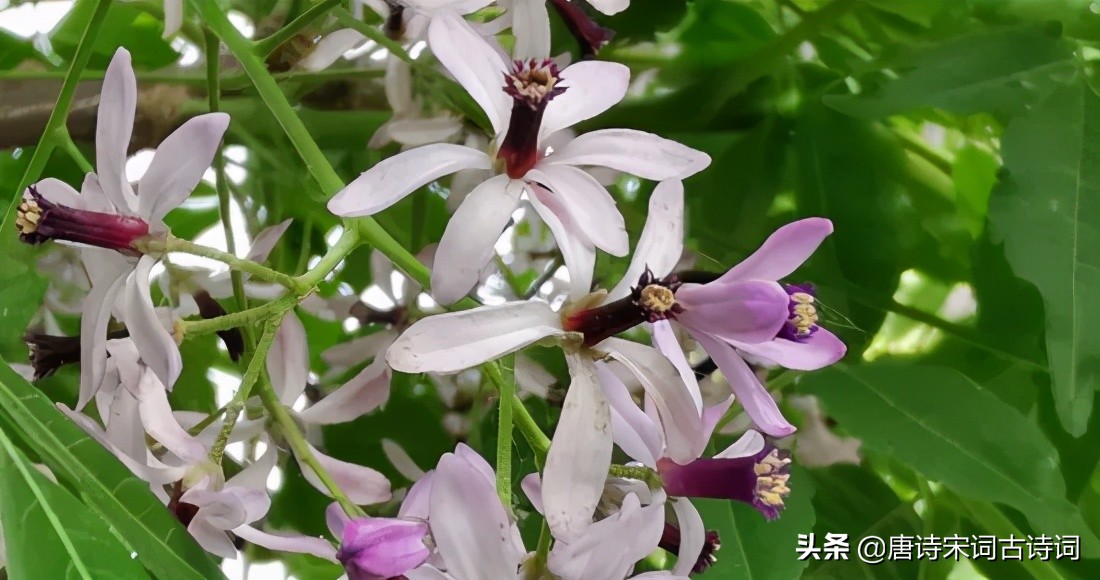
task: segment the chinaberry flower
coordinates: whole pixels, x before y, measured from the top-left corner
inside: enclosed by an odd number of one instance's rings
[[[596,247],[618,256],[628,251],[628,241],[622,217],[608,191],[585,169],[592,166],[612,168],[648,179],[681,179],[709,165],[708,155],[648,133],[622,129],[600,130],[569,140],[551,150],[546,147],[548,136],[598,114],[624,98],[630,71],[620,64],[591,61],[578,63],[561,70],[550,59],[534,58],[508,63],[463,19],[453,14],[439,14],[429,25],[430,44],[437,57],[488,115],[494,137],[489,152],[455,144],[436,144],[412,149],[385,160],[365,172],[329,202],[329,210],[340,216],[364,216],[380,212],[427,183],[464,169],[491,170],[496,174],[473,188],[449,222],[440,243],[432,281],[433,296],[446,305],[464,296],[479,278],[482,267],[491,260],[494,245],[525,192],[562,247],[567,266],[580,279],[590,280]]]
[[[757,452],[747,455],[727,451],[712,458],[700,458],[684,465],[667,458],[658,459],[657,469],[666,492],[675,496],[736,500],[753,506],[769,520],[777,519],[784,506],[784,499],[790,492],[788,485],[790,460],[787,453],[765,443]]]
[[[223,113],[206,114],[190,119],[161,143],[135,193],[125,174],[126,155],[134,120],[137,89],[128,51],[118,48],[105,74],[97,117],[96,142],[96,173],[86,175],[80,194],[62,182],[48,178],[28,188],[17,216],[21,238],[32,244],[54,239],[89,245],[83,255],[92,286],[81,313],[81,398],[78,408],[88,401],[102,380],[107,326],[112,313],[117,313],[140,348],[144,360],[164,385],[171,389],[183,366],[174,339],[156,317],[149,290],[149,274],[158,257],[141,254],[133,243],[148,234],[165,234],[164,216],[190,194],[208,168],[230,119]]]
[[[341,545],[335,556],[347,570],[349,580],[360,580],[397,577],[422,564],[431,553],[424,540],[428,534],[428,526],[425,522],[393,518],[363,517],[344,523],[340,535]]]
[[[796,430],[781,414],[773,399],[742,357],[749,357],[797,370],[815,370],[836,362],[846,353],[843,343],[819,324],[813,291],[808,285],[785,285],[778,282],[806,260],[833,228],[829,219],[807,218],[780,228],[753,254],[721,276],[705,283],[685,281],[670,273],[682,251],[682,189],[667,187],[656,190],[651,200],[649,217],[625,277],[600,307],[574,312],[566,322],[566,329],[584,334],[586,345],[644,322],[652,322],[654,343],[682,369],[688,368],[671,324],[680,325],[703,347],[722,371],[748,415],[762,431],[774,436],[785,436]]]

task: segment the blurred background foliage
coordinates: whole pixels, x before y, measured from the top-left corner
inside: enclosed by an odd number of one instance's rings
[[[628,64],[635,80],[628,100],[580,128],[625,127],[657,132],[710,153],[712,167],[686,182],[687,244],[699,269],[720,271],[748,255],[776,227],[802,216],[832,218],[836,232],[796,277],[816,284],[829,326],[850,346],[842,365],[800,377],[791,371],[772,378],[788,415],[801,422],[792,395],[815,395],[834,433],[861,440],[861,464],[796,469],[788,508],[779,521],[767,524],[751,508],[701,500],[707,526],[720,531],[723,546],[709,578],[1059,578],[1100,578],[1100,419],[1094,394],[1100,386],[1100,267],[1100,101],[1095,74],[1100,36],[1100,1],[1066,0],[635,0],[625,13],[596,20],[618,33],[599,57]],[[226,142],[239,148],[233,191],[251,233],[288,217],[296,220],[271,259],[274,267],[294,273],[321,252],[337,220],[325,210],[320,190],[231,57],[223,55],[224,108],[234,116]],[[116,46],[130,49],[142,88],[134,150],[152,147],[183,120],[206,109],[200,28],[191,22],[176,41],[162,41],[160,3],[140,0],[112,4],[67,124],[78,146],[91,158],[97,80]],[[91,1],[77,0],[49,32],[30,39],[0,29],[0,193],[16,201],[22,175],[89,15]],[[280,85],[345,181],[397,149],[368,150],[369,137],[389,116],[377,63],[362,59],[321,73],[279,72]],[[909,561],[868,566],[856,561],[797,561],[796,533],[847,532],[854,542],[864,535],[1080,535],[1081,561]],[[319,436],[329,454],[383,470],[398,487],[408,483],[385,459],[381,438],[393,439],[424,469],[456,443],[443,421],[449,410],[424,376],[397,375],[387,407],[349,424],[322,428]],[[37,250],[16,243],[8,210],[0,243],[0,354],[11,363],[26,360],[20,334],[34,319],[46,283],[33,272]],[[172,396],[178,408],[209,412],[218,406],[211,368],[235,377],[238,372],[212,338],[184,343],[185,373]],[[377,216],[382,224],[413,252],[439,239],[449,214],[437,188],[430,188]],[[289,464],[267,522],[321,535],[326,501]],[[309,2],[225,1],[259,38],[276,30]],[[185,208],[168,216],[175,235],[189,238],[219,225],[213,188],[202,186]],[[493,399],[479,391],[459,411],[474,417],[465,439],[478,450],[494,449]],[[624,176],[614,188],[633,238],[641,231],[651,186]],[[363,291],[371,283],[367,249],[361,249],[320,292]],[[349,338],[341,324],[304,315],[317,371],[325,368],[319,352]],[[423,97],[442,107],[470,110],[455,88],[417,77]],[[37,384],[53,400],[72,402],[78,374],[69,368]],[[303,578],[332,578],[341,571],[305,557],[285,557],[288,570]],[[83,171],[59,149],[43,172],[79,186]],[[600,255],[596,281],[616,281],[627,263]],[[8,407],[1,424],[8,433],[26,434],[23,422],[35,420]],[[555,19],[555,51],[578,53],[573,39]],[[556,406],[530,400],[535,418],[551,427]],[[26,4],[0,1],[0,27]],[[535,348],[535,355],[562,379],[565,365]],[[517,477],[535,469],[519,441]],[[539,273],[514,271],[516,287],[527,287]],[[20,434],[14,441],[34,460],[36,449]],[[29,386],[5,375],[13,397]],[[86,446],[75,446],[77,460],[91,462]],[[60,317],[58,323],[75,334],[77,321]],[[308,34],[334,28],[322,18]],[[254,558],[279,557],[249,550]]]

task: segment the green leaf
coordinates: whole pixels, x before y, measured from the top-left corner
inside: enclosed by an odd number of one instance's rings
[[[0,70],[8,70],[13,68],[25,60],[29,59],[40,60],[41,57],[34,47],[30,39],[21,38],[10,33],[5,30],[0,29]]]
[[[31,464],[4,432],[0,430],[0,519],[3,523],[8,573],[12,579],[77,578],[89,579],[98,578],[127,579],[149,578],[144,570],[109,529],[106,523],[62,487],[50,481]]]
[[[159,19],[127,3],[113,3],[110,7],[94,45],[94,51],[89,67],[105,69],[118,47],[124,47],[131,53],[133,62],[136,67],[158,68],[173,63],[179,56],[166,40],[162,38],[163,24]],[[82,37],[84,29],[96,3],[86,0],[78,0],[73,8],[50,34],[50,42],[56,52],[64,58],[69,59],[74,55]]]
[[[981,32],[950,39],[934,45],[917,49],[903,56],[892,66],[900,72],[898,78],[858,96],[832,95],[823,98],[827,104],[844,113],[863,118],[879,118],[916,109],[934,107],[961,114],[984,112],[1018,112],[1048,96],[1057,85],[1057,79],[1070,75],[1074,68],[1072,48],[1065,42],[1034,27],[1027,27]]]
[[[963,496],[1005,504],[1024,512],[1037,531],[1049,534],[1081,534],[1083,554],[1100,554],[1100,541],[1089,531],[1075,507],[1066,500],[1065,484],[1060,472],[1057,452],[1038,428],[1019,413],[956,371],[931,366],[876,364],[851,368],[839,366],[806,376],[800,390],[820,397],[830,416],[868,446],[907,463],[930,480],[941,482]]]
[[[786,508],[777,520],[769,522],[753,507],[743,503],[721,500],[695,500],[708,530],[717,529],[722,547],[712,573],[715,578],[736,579],[778,580],[798,578],[809,562],[798,560],[796,551],[798,534],[812,531],[816,517],[811,500],[814,494],[813,482],[808,472],[796,466],[792,471],[790,481],[791,493],[786,502]]]
[[[1092,295],[1100,285],[1100,99],[1082,81],[1062,88],[1029,114],[1010,124],[1002,140],[1005,175],[990,199],[989,220],[994,242],[1004,242],[1006,258],[1017,276],[1034,284],[1042,295],[1046,317],[1046,341],[1056,409],[1065,429],[1076,437],[1085,432],[1093,404],[1095,390],[1100,387],[1100,336],[1091,330],[1100,322],[1100,307]]]
[[[688,14],[681,26],[668,35],[679,42],[682,50],[677,58],[678,66],[706,68],[720,66],[741,59],[768,44],[776,35],[770,24],[755,10],[745,4],[721,1],[702,1],[688,4]]]
[[[17,436],[29,449],[33,450],[61,481],[79,491],[85,503],[104,518],[137,555],[140,561],[155,575],[166,578],[189,578],[197,580],[222,577],[221,571],[212,558],[205,553],[151,491],[148,484],[134,476],[108,451],[90,438],[56,409],[52,402],[10,369],[7,363],[0,359],[0,418],[8,426],[18,426]]]

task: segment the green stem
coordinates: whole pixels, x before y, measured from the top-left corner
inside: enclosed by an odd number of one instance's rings
[[[1026,537],[1026,534],[1019,529],[998,509],[990,503],[973,500],[963,500],[959,497],[959,502],[979,526],[991,534],[1001,538],[1006,538],[1012,535],[1018,538]],[[1040,559],[1021,559],[1020,564],[1037,580],[1058,580],[1064,577],[1050,562]]]
[[[263,333],[253,352],[251,359],[241,381],[240,387],[227,408],[223,426],[217,437],[209,455],[212,462],[216,465],[220,465],[227,444],[232,431],[244,407],[253,387],[259,379],[265,367],[267,354],[271,347],[282,319],[274,315],[265,322]]]
[[[540,578],[549,577],[547,564],[548,556],[553,540],[547,521],[544,518],[541,524],[537,548],[531,567],[532,574],[528,577]]]
[[[180,252],[208,258],[225,263],[235,270],[248,273],[257,278],[282,285],[299,295],[309,292],[310,286],[304,285],[295,278],[286,274],[279,272],[253,261],[239,258],[232,254],[169,235],[164,240],[153,238],[148,238],[134,244],[141,250],[147,252]]]
[[[92,173],[96,170],[87,159],[73,140],[66,128],[59,128],[60,138],[61,144],[69,156],[78,166],[84,173]]]
[[[513,426],[513,407],[516,399],[515,392],[514,376],[509,378],[503,376],[500,366],[493,364],[485,364],[483,369],[497,387],[499,393],[498,424],[496,459],[497,490],[502,502],[506,506],[511,506],[511,469]]]
[[[292,21],[273,34],[254,43],[254,52],[261,58],[266,58],[284,43],[293,37],[306,27],[322,16],[330,9],[340,4],[342,0],[325,0],[312,6]]]
[[[347,515],[352,518],[359,518],[365,516],[364,512],[347,497],[319,462],[292,418],[280,401],[269,384],[263,384],[261,388],[259,394],[269,415],[273,418],[299,461],[314,472],[331,495],[341,506]]]
[[[284,311],[298,302],[298,297],[294,295],[288,295],[274,301],[246,310],[206,320],[183,320],[176,322],[184,337],[196,337],[231,329],[260,323],[272,317],[280,310]]]
[[[353,227],[345,227],[339,239],[319,261],[316,266],[301,276],[294,279],[296,284],[303,288],[310,289],[317,285],[336,268],[338,264],[350,254],[360,243],[359,231]]]
[[[332,14],[341,25],[356,30],[377,44],[385,48],[392,54],[403,61],[414,66],[418,66],[422,64],[412,58],[400,43],[387,37],[383,31],[356,18],[344,8],[339,7],[332,10]]]
[[[106,16],[110,4],[109,0],[93,0],[94,6],[68,71],[65,75],[58,98],[43,131],[43,137],[35,148],[16,190],[13,202],[4,218],[3,230],[7,232],[13,225],[14,209],[18,207],[22,192],[29,184],[40,176],[53,149],[60,143],[62,130],[66,135],[65,122],[72,103],[78,82],[92,55],[96,38]]]
[[[514,413],[515,425],[524,437],[536,455],[536,465],[542,466],[550,446],[550,439],[545,435],[521,400],[514,393],[512,406]]]

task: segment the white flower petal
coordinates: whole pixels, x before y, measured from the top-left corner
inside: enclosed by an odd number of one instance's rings
[[[548,163],[586,166],[590,165],[608,167],[646,179],[660,180],[684,179],[706,168],[711,160],[707,154],[676,142],[650,133],[627,129],[604,129],[581,135],[543,160]]]
[[[264,454],[226,482],[226,487],[236,487],[259,490],[265,490],[268,477],[278,461],[278,452],[274,446],[268,444]]]
[[[624,98],[629,84],[630,76],[630,69],[622,64],[603,61],[583,61],[570,65],[561,72],[562,86],[566,87],[565,92],[553,98],[547,106],[540,128],[540,140],[557,132],[603,113]]]
[[[138,214],[149,221],[151,225],[160,222],[169,211],[179,206],[191,193],[201,180],[204,173],[210,166],[230,121],[229,115],[220,112],[206,114],[191,118],[165,139],[158,148],[146,172],[140,180],[138,191]]]
[[[309,360],[308,341],[304,326],[292,310],[285,315],[279,327],[266,359],[266,365],[272,385],[282,404],[289,406],[293,404],[306,388],[309,371]]]
[[[521,481],[521,488],[524,493],[536,511],[540,514],[544,514],[544,507],[542,503],[542,492],[541,479],[538,472],[533,472],[523,477]]]
[[[292,223],[293,218],[289,218],[277,224],[266,228],[260,231],[252,240],[252,245],[246,257],[246,259],[261,263],[266,262],[272,250]]]
[[[513,0],[511,8],[512,23],[511,27],[515,41],[515,45],[513,49],[513,58],[517,60],[527,60],[533,58],[544,58],[549,55],[551,43],[550,22],[549,17],[544,0]]]
[[[80,366],[81,376],[77,410],[83,409],[96,393],[102,381],[106,363],[107,328],[118,292],[126,280],[125,274],[120,274],[114,279],[105,283],[94,284],[84,302],[81,319]]]
[[[436,252],[435,266],[432,271],[431,288],[432,296],[442,305],[452,304],[467,294],[477,283],[486,264],[490,262],[494,253],[494,245],[501,235],[518,203],[523,190],[522,182],[512,180],[506,175],[498,175],[484,182],[471,191],[448,223]]]
[[[389,207],[417,189],[439,178],[464,169],[489,169],[491,165],[488,155],[481,151],[460,145],[448,144],[433,144],[403,152],[382,161],[372,167],[350,183],[327,203],[329,211],[339,216],[356,217],[372,215]]]
[[[235,535],[253,544],[276,551],[309,554],[331,561],[336,561],[336,550],[330,542],[320,538],[299,535],[293,536],[286,536],[267,533],[247,525],[232,530]]]
[[[384,453],[387,459],[402,476],[414,482],[418,481],[424,477],[425,473],[398,443],[388,438],[383,438],[380,442]]]
[[[164,20],[165,24],[164,28],[163,37],[166,39],[176,34],[182,26],[183,12],[183,0],[164,0]]]
[[[461,119],[447,115],[429,118],[419,119],[392,120],[378,131],[385,129],[388,138],[406,147],[415,147],[449,140],[457,136],[463,128]]]
[[[694,402],[698,413],[703,413],[703,404],[701,391],[695,374],[689,363],[672,326],[668,320],[661,320],[653,324],[651,328],[653,344],[675,367]]]
[[[589,3],[597,10],[606,15],[613,15],[628,8],[631,0],[588,0]]]
[[[753,430],[748,430],[738,440],[722,451],[714,455],[714,458],[737,458],[751,456],[757,454],[764,448],[765,442],[764,438],[760,433]]]
[[[396,370],[409,373],[431,372],[450,373],[473,367],[515,351],[547,337],[564,335],[559,316],[544,302],[512,302],[497,306],[484,306],[468,310],[431,316],[418,321],[402,334],[387,352],[387,361]]]
[[[141,423],[149,436],[161,444],[169,451],[189,464],[197,464],[206,459],[207,449],[201,442],[182,428],[174,417],[164,387],[152,372],[145,371],[137,385]]]
[[[636,562],[655,550],[660,540],[664,526],[664,502],[656,503],[642,508],[637,494],[629,494],[624,498],[620,511],[591,525],[583,535],[571,542],[557,541],[547,560],[549,570],[563,580],[614,579],[625,578]]]
[[[205,521],[196,517],[187,527],[188,531],[200,546],[205,550],[215,555],[230,559],[236,559],[236,549],[233,542],[229,538],[226,531],[217,528]]]
[[[629,251],[629,238],[625,229],[625,223],[613,197],[597,180],[586,172],[573,166],[540,162],[536,169],[529,171],[527,175],[528,179],[539,182],[561,197],[564,206],[569,212],[573,220],[592,242],[595,246],[615,256],[625,256]],[[552,155],[545,160],[554,159]]]
[[[436,470],[430,501],[430,519],[433,537],[449,573],[459,578],[491,578],[496,579],[519,578],[518,569],[524,553],[516,549],[516,540],[511,537],[512,523],[493,486],[467,461],[452,454],[447,454],[442,457]]]
[[[153,306],[149,285],[150,270],[157,260],[154,256],[142,256],[127,283],[126,296],[124,311],[126,326],[142,358],[165,387],[171,390],[182,370],[182,360],[178,346],[173,337],[163,326]]]
[[[80,413],[71,410],[65,405],[58,403],[57,408],[74,422],[91,437],[108,450],[133,473],[141,479],[153,485],[166,485],[181,479],[190,467],[185,465],[177,467],[168,468],[157,462],[154,466],[141,462],[125,453],[106,438],[105,433],[92,419]]]
[[[307,71],[319,71],[327,68],[337,61],[343,54],[368,40],[363,34],[353,29],[346,28],[334,31],[324,36],[315,46],[313,51],[299,62],[297,66]]]
[[[377,359],[340,388],[327,395],[320,401],[297,415],[302,421],[315,424],[333,424],[351,421],[385,404],[389,396],[391,375],[388,367],[382,359]]]
[[[390,482],[380,473],[370,468],[342,461],[322,454],[315,447],[309,446],[321,467],[326,470],[333,480],[352,502],[361,505],[377,504],[387,501],[392,497]],[[304,477],[318,490],[331,497],[330,493],[313,470],[297,458]]]
[[[348,368],[370,360],[383,353],[394,341],[397,337],[397,332],[392,329],[386,329],[371,334],[355,338],[348,342],[339,344],[328,349],[321,354],[322,359],[329,365],[336,368]]]
[[[683,247],[684,216],[683,185],[678,179],[659,182],[649,200],[649,210],[643,230],[637,243],[628,269],[621,280],[608,295],[605,301],[610,302],[627,296],[648,267],[657,277],[663,277],[671,273],[682,255]]]
[[[671,503],[676,515],[680,532],[680,546],[677,555],[677,561],[671,573],[678,576],[688,576],[697,562],[705,543],[705,526],[699,513],[688,498],[674,498]]]
[[[485,112],[496,134],[500,136],[505,130],[510,114],[511,100],[503,89],[503,76],[509,69],[499,54],[461,17],[449,12],[441,12],[431,19],[428,32],[429,42],[433,53]]]
[[[663,436],[659,424],[654,422],[633,400],[625,384],[602,362],[597,362],[597,369],[601,387],[610,406],[614,441],[628,456],[652,468],[656,468],[656,461],[662,454],[664,446]]]
[[[78,192],[68,184],[60,180],[53,178],[45,178],[31,186],[41,195],[47,200],[55,204],[70,207],[76,209],[92,209],[88,203],[89,198],[84,194]]]
[[[577,300],[588,294],[591,290],[595,263],[595,249],[583,230],[576,225],[559,197],[536,183],[529,183],[529,201],[543,221],[551,231],[557,243],[570,276],[569,300]]]
[[[556,539],[567,543],[577,540],[589,527],[597,504],[602,494],[611,460],[612,438],[609,406],[600,389],[594,363],[582,354],[567,353],[566,357],[572,379],[546,460],[542,493],[547,522]]]
[[[125,173],[128,146],[131,138],[137,98],[136,80],[131,65],[130,53],[124,48],[119,47],[116,51],[105,73],[96,122],[96,163],[98,180],[106,196],[120,213],[131,214],[135,209],[134,194]]]
[[[600,343],[600,348],[606,349],[613,358],[622,363],[639,379],[649,398],[656,405],[665,437],[665,455],[680,464],[686,464],[699,457],[706,445],[701,416],[690,393],[685,387],[675,367],[657,350],[647,346],[617,338],[610,338]]]

